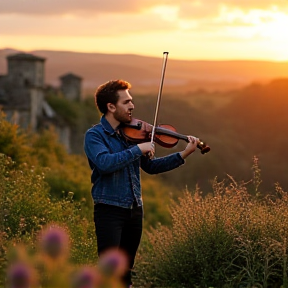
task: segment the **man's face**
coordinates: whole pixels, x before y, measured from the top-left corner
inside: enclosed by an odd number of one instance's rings
[[[134,105],[132,101],[132,97],[129,93],[129,90],[127,89],[125,90],[119,90],[118,93],[119,97],[118,101],[115,106],[116,108],[114,114],[114,118],[118,121],[122,123],[127,123],[131,122],[132,118],[132,110],[134,109]]]

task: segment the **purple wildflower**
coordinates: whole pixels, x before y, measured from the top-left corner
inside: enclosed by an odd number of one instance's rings
[[[96,270],[90,267],[84,267],[79,271],[78,272],[73,279],[72,286],[74,288],[93,288],[97,285],[95,284],[100,281],[100,277],[97,273]]]
[[[107,276],[119,276],[123,275],[126,270],[128,266],[128,261],[127,256],[125,253],[118,249],[113,249],[106,251],[99,259],[99,268],[102,273]]]
[[[68,249],[68,236],[66,232],[62,228],[58,227],[50,227],[45,231],[43,232],[40,244],[45,254],[47,255],[51,258],[55,260],[65,255]]]
[[[12,265],[8,271],[7,277],[8,283],[8,288],[30,288],[33,280],[33,276],[30,267],[24,264],[20,263],[15,263],[17,264]]]

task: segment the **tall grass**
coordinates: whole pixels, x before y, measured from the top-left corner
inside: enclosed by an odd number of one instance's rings
[[[225,181],[219,182],[215,178],[212,193],[203,198],[200,189],[196,188],[192,193],[186,190],[182,198],[171,204],[172,227],[160,226],[146,233],[147,238],[140,251],[138,258],[139,264],[137,268],[139,285],[146,287],[224,287],[276,287],[288,287],[287,278],[287,248],[288,226],[288,195],[277,183],[273,195],[264,195],[260,193],[260,170],[258,166],[258,159],[254,157],[253,174],[253,179],[246,184],[242,181],[238,183],[229,175]]]

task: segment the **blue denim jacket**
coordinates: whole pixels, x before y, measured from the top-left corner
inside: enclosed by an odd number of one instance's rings
[[[184,163],[184,161],[179,152],[164,157],[151,159],[142,155],[141,151],[137,145],[133,143],[129,143],[113,129],[104,116],[102,116],[101,121],[86,132],[84,143],[84,148],[92,173],[91,177],[92,187],[92,197],[95,203],[101,203],[113,205],[125,208],[131,208],[135,199],[139,207],[143,205],[141,192],[140,173],[140,166],[146,173],[155,174],[165,172],[178,167]]]

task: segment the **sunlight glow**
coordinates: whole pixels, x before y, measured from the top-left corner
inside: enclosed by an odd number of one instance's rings
[[[166,6],[163,5],[159,6],[154,6],[151,10],[151,12],[158,15],[164,20],[169,22],[173,22],[177,20],[178,18],[178,14],[179,8],[176,6]]]
[[[262,33],[263,37],[265,37],[269,38],[272,40],[281,40],[285,38],[287,38],[286,32],[288,27],[288,16],[284,14],[279,12],[274,17],[272,21],[262,23],[261,35]]]
[[[198,25],[196,21],[192,20],[180,20],[178,23],[178,27],[182,30],[188,30],[195,29]]]
[[[252,42],[257,43],[258,47],[261,47],[261,50],[270,50],[269,54],[276,60],[288,60],[288,39],[284,31],[286,31],[288,26],[288,15],[280,11],[275,8],[270,11],[258,10],[254,9],[246,13],[239,9],[230,10],[226,7],[223,6],[219,17],[215,20],[218,25],[223,25],[223,31],[217,34],[228,38],[232,41],[233,39],[237,41],[252,41],[245,47],[253,46]],[[261,53],[260,49],[258,53]]]
[[[9,47],[25,51],[42,49],[75,51],[84,52],[115,53],[130,53],[151,56],[157,56],[164,51],[171,51],[171,57],[179,59],[246,59],[284,61],[288,61],[288,38],[285,34],[288,26],[288,15],[286,11],[275,6],[268,10],[254,9],[246,10],[225,5],[215,7],[214,13],[204,13],[199,0],[195,0],[190,6],[170,5],[160,5],[145,9],[138,14],[108,13],[100,13],[95,17],[76,16],[68,12],[60,16],[52,15],[45,17],[26,15],[18,15],[15,22],[15,15],[9,14],[0,16],[0,27],[4,28],[0,32],[0,41],[1,47]],[[196,10],[203,16],[193,17],[197,16]],[[192,7],[192,14],[188,11]],[[198,5],[201,9],[197,10]]]
[[[217,21],[220,23],[230,24],[230,28],[231,30],[236,28],[240,33],[234,36],[242,36],[246,38],[253,36],[267,38],[271,40],[278,40],[282,39],[288,26],[288,16],[282,12],[274,11],[250,10],[249,13],[244,13],[242,10],[236,9],[232,11],[228,11],[226,7],[222,7],[220,16]],[[227,26],[228,31],[229,30],[229,26]],[[245,33],[241,33],[242,30]]]

